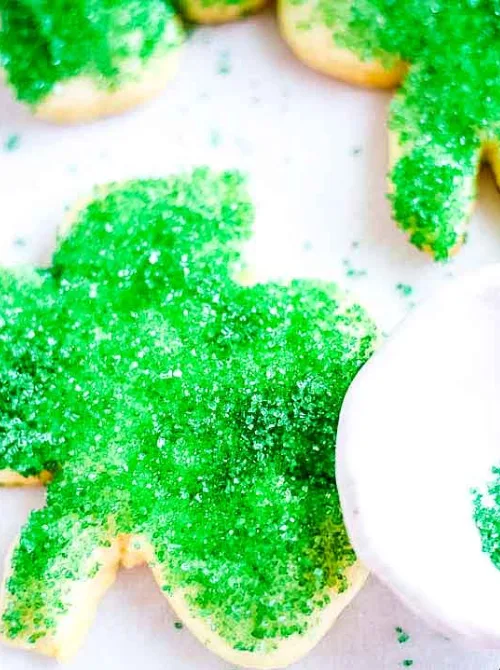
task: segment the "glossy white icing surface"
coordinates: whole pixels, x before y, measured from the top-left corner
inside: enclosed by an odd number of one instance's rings
[[[500,465],[500,266],[494,266],[455,281],[414,311],[364,368],[349,391],[342,411],[337,447],[337,469],[346,522],[359,556],[377,575],[403,597],[406,602],[448,634],[462,636],[479,645],[500,647],[500,572],[484,552],[474,519],[473,488],[486,489],[493,465]]]

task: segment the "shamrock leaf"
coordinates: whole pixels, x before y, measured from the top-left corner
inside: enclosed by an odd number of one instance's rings
[[[240,176],[231,172],[216,176],[201,168],[188,177],[132,182],[101,189],[82,211],[55,253],[50,269],[1,273],[0,310],[0,472],[4,484],[41,476],[48,484],[46,508],[32,513],[12,554],[2,605],[1,630],[9,641],[62,657],[72,654],[85,630],[88,613],[113,579],[120,564],[130,566],[146,561],[178,614],[206,644],[231,661],[255,666],[277,660],[290,662],[312,647],[361,585],[364,577],[345,534],[335,480],[335,438],[341,402],[352,379],[372,350],[377,333],[365,313],[331,285],[304,281],[243,286],[233,279],[242,270],[241,249],[249,237],[253,213]]]
[[[0,7],[0,72],[2,67],[18,100],[28,104],[38,117],[58,121],[81,121],[115,113],[131,107],[159,93],[176,71],[179,51],[186,34],[179,12],[188,20],[210,23],[217,23],[235,19],[262,6],[265,0],[182,0],[178,5],[167,0],[3,0]]]
[[[391,86],[402,79],[403,83],[392,104],[390,113],[391,149],[390,196],[396,221],[418,248],[428,251],[438,260],[445,260],[457,250],[466,238],[468,219],[476,197],[476,182],[481,159],[489,160],[497,173],[499,164],[500,78],[500,29],[498,0],[401,0],[283,0],[281,11],[284,33],[299,56],[318,69],[353,82],[381,86]]]

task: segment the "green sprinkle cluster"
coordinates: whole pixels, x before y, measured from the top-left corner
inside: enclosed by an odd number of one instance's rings
[[[500,1],[493,0],[316,0],[309,20],[297,27],[307,31],[319,23],[332,30],[332,44],[354,51],[364,62],[376,59],[389,68],[402,61],[409,65],[408,73],[391,107],[389,126],[398,139],[402,153],[391,172],[394,192],[391,196],[395,218],[417,247],[431,251],[437,260],[446,260],[466,236],[466,222],[476,194],[476,179],[481,157],[481,147],[485,146],[486,153],[493,150],[500,138]],[[296,5],[306,0],[287,0]]]
[[[493,478],[484,494],[477,491],[474,492],[475,509],[474,514],[475,521],[481,534],[483,550],[490,556],[493,563],[500,570],[500,467],[493,468]]]
[[[154,567],[167,594],[183,590],[193,614],[202,618],[235,649],[269,651],[284,637],[305,632],[312,618],[329,602],[331,588],[341,592],[349,586],[344,570],[356,561],[344,528],[335,479],[335,439],[341,402],[354,376],[372,352],[377,332],[365,313],[331,285],[306,281],[241,286],[233,278],[242,272],[241,248],[250,237],[253,212],[240,175],[231,172],[216,176],[201,168],[188,177],[132,182],[97,192],[55,254],[50,269],[0,273],[0,467],[27,476],[50,472],[46,507],[32,513],[13,555],[11,574],[7,582],[1,629],[10,638],[33,642],[51,633],[71,607],[71,589],[75,582],[99,575],[103,560],[94,550],[106,551],[116,537],[130,535],[154,547]]]

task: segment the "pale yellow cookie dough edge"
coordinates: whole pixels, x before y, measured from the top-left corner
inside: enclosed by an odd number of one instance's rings
[[[185,0],[182,4],[182,14],[190,21],[201,24],[214,25],[223,24],[245,18],[248,14],[252,14],[257,12],[268,4],[268,0],[246,0],[245,2],[232,4],[221,2],[212,6],[204,4],[204,0]]]
[[[152,56],[145,65],[135,60],[128,62],[129,80],[118,87],[111,89],[101,86],[92,77],[80,76],[55,85],[53,90],[40,104],[33,108],[35,118],[57,124],[75,124],[88,122],[122,113],[145,103],[160,94],[177,72],[180,48],[173,48],[160,55]],[[5,80],[5,72],[0,71],[0,82]]]
[[[8,645],[33,651],[65,661],[71,659],[79,649],[92,623],[100,600],[114,582],[120,566],[131,568],[145,564],[150,566],[156,581],[161,589],[164,581],[159,569],[155,569],[153,547],[141,537],[121,535],[113,539],[110,547],[97,550],[89,559],[89,565],[100,564],[100,570],[93,579],[70,585],[72,596],[69,614],[61,618],[54,634],[41,639],[32,644],[19,639],[13,640],[2,638]],[[331,588],[328,593],[331,601],[324,609],[316,613],[306,634],[297,635],[278,641],[276,650],[268,653],[237,651],[212,630],[210,622],[192,615],[185,596],[180,590],[172,596],[162,591],[179,619],[206,648],[225,660],[238,666],[266,670],[286,667],[302,658],[323,638],[339,616],[361,589],[369,573],[359,561],[345,571],[349,586],[342,594]],[[69,211],[58,231],[59,241],[68,235],[72,227],[78,220],[79,214],[93,198],[105,196],[110,187],[104,185],[94,190],[93,196],[81,198]],[[36,486],[50,482],[50,473],[44,471],[37,477],[24,477],[10,470],[1,470],[0,475],[0,486]],[[14,543],[6,560],[3,583],[0,593],[0,616],[5,609],[7,600],[6,585],[11,569],[11,557],[16,545]]]
[[[316,0],[311,0],[298,4],[294,4],[289,0],[279,0],[278,10],[280,30],[285,40],[298,58],[307,65],[318,72],[331,76],[356,85],[383,88],[391,88],[397,85],[402,79],[407,67],[402,63],[398,63],[391,69],[386,68],[376,60],[370,61],[363,61],[350,51],[335,46],[331,29],[319,23],[308,25],[315,11]]]
[[[115,538],[110,547],[96,550],[88,560],[90,565],[100,564],[99,573],[92,579],[70,584],[69,612],[60,618],[54,633],[38,640],[31,644],[25,640],[19,639],[12,640],[5,637],[0,638],[10,646],[37,652],[64,661],[72,659],[81,646],[91,626],[100,600],[115,581],[120,566],[131,568],[145,564],[149,566],[160,589],[165,584],[160,570],[156,568],[153,547],[141,537],[121,535]],[[261,669],[284,668],[302,658],[320,641],[365,583],[369,572],[357,562],[345,571],[349,586],[342,594],[332,589],[328,592],[331,602],[313,617],[307,633],[303,635],[296,634],[278,641],[276,650],[266,653],[235,650],[212,629],[209,619],[203,619],[192,614],[184,592],[178,591],[172,595],[162,591],[176,615],[198,640],[209,650],[230,663],[243,667]],[[0,471],[0,484],[7,486],[32,485],[43,482],[35,477],[25,478],[8,471]],[[8,599],[6,586],[11,570],[11,557],[17,543],[14,543],[6,559],[3,582],[0,594],[0,614],[5,611]],[[44,476],[42,481],[47,482],[49,477]]]

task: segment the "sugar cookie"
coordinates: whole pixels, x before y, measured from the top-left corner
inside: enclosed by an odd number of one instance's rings
[[[24,477],[50,476],[46,507],[32,513],[10,558],[0,614],[2,636],[12,643],[65,659],[75,652],[88,627],[99,598],[113,581],[118,567],[146,562],[178,615],[205,645],[232,663],[258,668],[283,667],[301,657],[319,640],[362,585],[367,574],[355,558],[344,529],[334,476],[334,445],[340,404],[351,380],[372,351],[377,331],[365,312],[332,285],[296,280],[287,285],[270,283],[242,286],[232,278],[242,270],[241,247],[250,235],[253,212],[240,176],[234,172],[215,176],[203,168],[186,177],[131,182],[102,189],[74,217],[74,223],[60,243],[49,269],[1,273],[0,368],[0,401],[4,409],[0,431],[0,471]]]
[[[481,159],[487,159],[499,176],[500,64],[500,27],[497,10],[486,0],[470,3],[459,0],[432,0],[394,2],[390,0],[281,0],[280,17],[283,34],[299,57],[320,71],[355,83],[376,86],[391,86],[404,81],[392,103],[389,121],[391,166],[389,179],[394,218],[416,246],[431,253],[436,260],[445,260],[457,251],[467,237],[467,224],[476,196],[476,182]]]
[[[29,106],[37,117],[59,123],[87,121],[125,111],[157,95],[176,72],[179,53],[185,34],[181,19],[169,0],[96,0],[90,4],[81,0],[64,0],[60,2],[34,3],[30,0],[4,0],[0,9],[0,64],[4,69],[4,76],[17,99]],[[190,19],[208,22],[223,22],[260,7],[266,0],[238,0],[234,2],[197,0],[187,2],[185,8]]]

